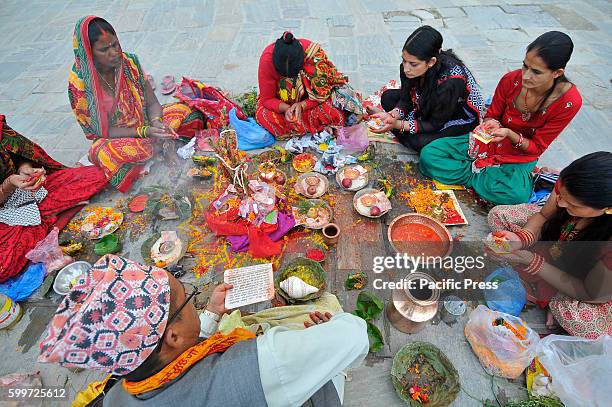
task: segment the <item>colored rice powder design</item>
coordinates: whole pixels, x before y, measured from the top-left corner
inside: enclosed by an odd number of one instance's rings
[[[0,330],[8,329],[12,328],[16,324],[17,324],[23,315],[23,310],[19,304],[15,302],[10,298],[5,295],[0,293]]]

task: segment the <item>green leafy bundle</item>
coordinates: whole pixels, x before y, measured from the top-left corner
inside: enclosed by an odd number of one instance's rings
[[[353,314],[365,320],[367,324],[367,331],[370,343],[370,352],[374,353],[380,351],[384,346],[384,341],[381,333],[377,326],[372,323],[371,321],[377,318],[381,313],[384,308],[384,302],[374,294],[368,291],[361,291],[358,297],[356,305],[356,309]]]

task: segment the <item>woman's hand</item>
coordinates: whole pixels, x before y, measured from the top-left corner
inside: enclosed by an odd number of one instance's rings
[[[41,185],[36,185],[38,181],[38,178],[34,178],[32,179],[30,175],[20,174],[14,174],[8,177],[10,184],[16,188],[30,191],[38,189]]]
[[[521,249],[523,244],[519,237],[516,233],[509,231],[504,230],[504,231],[493,232],[491,236],[502,238],[508,242],[510,252],[515,252]]]
[[[383,110],[376,107],[371,106],[367,106],[366,108],[366,112],[370,115],[372,115],[378,113],[384,113],[384,111]]]
[[[511,137],[512,132],[510,129],[501,127],[489,132],[493,137],[492,142],[498,143],[502,141],[507,138]]]
[[[23,164],[19,167],[19,174],[28,176],[28,181],[34,181],[36,187],[41,184],[44,180],[45,175],[46,171],[44,167],[37,168],[33,168],[29,163]]]
[[[513,253],[499,254],[494,252],[490,249],[486,249],[489,254],[499,259],[504,260],[512,264],[528,265],[533,261],[535,254],[530,251],[526,250],[520,250],[512,252]]]
[[[493,132],[493,131],[502,127],[499,121],[495,119],[485,119],[481,125],[478,126],[488,132]]]
[[[168,127],[164,124],[162,119],[158,117],[156,117],[150,121],[150,126],[155,128],[168,130]]]
[[[208,306],[206,308],[207,310],[221,316],[229,311],[225,306],[225,300],[227,293],[227,291],[233,288],[233,285],[225,283],[222,283],[216,286],[211,295]]]
[[[379,129],[369,128],[374,133],[385,133],[393,129],[394,129],[397,120],[389,113],[385,112],[380,112],[372,115],[371,117],[378,118],[383,121],[383,127]]]
[[[400,119],[401,117],[401,113],[399,109],[395,108],[388,113],[395,119]]]
[[[146,132],[146,136],[155,138],[164,139],[171,139],[175,138],[173,134],[165,129],[156,127],[148,127]]]
[[[318,311],[314,311],[316,312],[311,312],[309,315],[312,322],[306,321],[304,322],[304,326],[307,328],[320,324],[327,322],[332,318],[332,314],[328,312],[322,313]]]
[[[289,107],[285,113],[285,117],[287,121],[294,123],[300,121],[303,109],[301,102],[297,102],[295,103]]]

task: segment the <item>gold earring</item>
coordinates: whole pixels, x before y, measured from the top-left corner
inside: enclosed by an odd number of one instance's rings
[[[612,208],[607,208],[609,209],[604,210],[605,214],[608,215],[612,215]]]

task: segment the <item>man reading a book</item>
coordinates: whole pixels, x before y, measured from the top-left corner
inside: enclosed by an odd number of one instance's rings
[[[342,404],[343,390],[343,371],[360,363],[369,352],[365,321],[348,313],[311,315],[313,323],[305,330],[290,330],[276,326],[257,338],[249,329],[237,328],[226,335],[215,331],[218,319],[227,311],[224,306],[226,291],[232,287],[224,283],[215,289],[205,312],[199,317],[192,300],[198,293],[196,288],[180,282],[163,269],[145,266],[114,255],[102,257],[89,271],[80,276],[60,305],[49,327],[48,334],[41,344],[40,362],[50,362],[72,367],[101,369],[121,379],[104,395],[104,406],[170,406],[179,401],[191,406],[299,406],[310,400],[314,406],[338,406]],[[201,332],[210,333],[207,339],[200,338]]]

